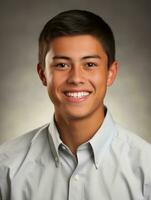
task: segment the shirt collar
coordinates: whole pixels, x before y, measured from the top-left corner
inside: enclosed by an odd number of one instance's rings
[[[115,123],[114,122],[111,115],[107,109],[106,115],[102,124],[94,136],[89,141],[90,144],[92,148],[94,157],[94,162],[97,169],[98,169],[102,161],[106,151],[108,150],[113,138],[116,133]]]
[[[48,136],[50,144],[50,146],[55,162],[55,163],[58,168],[59,164],[59,154],[58,150],[60,145],[63,144],[63,143],[60,138],[58,130],[55,123],[54,118],[53,119],[50,123],[48,129]]]
[[[113,138],[116,133],[115,123],[114,122],[111,115],[107,109],[106,115],[103,121],[103,122],[98,130],[95,134],[87,143],[89,143],[92,149],[93,154],[94,158],[94,163],[97,169],[99,168],[101,161],[102,161],[106,151],[108,150],[110,145]],[[59,133],[55,124],[54,119],[53,119],[48,128],[49,135],[48,133],[48,135],[51,149],[57,168],[59,164],[59,155],[58,150],[60,145],[63,144],[63,143],[60,138]]]

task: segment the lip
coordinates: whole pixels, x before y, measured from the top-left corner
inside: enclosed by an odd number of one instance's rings
[[[69,90],[64,90],[63,93],[70,92],[87,92],[92,93],[92,91],[87,89],[67,89]]]
[[[87,90],[67,90],[63,92],[65,98],[67,102],[72,103],[80,103],[88,99],[90,96],[92,92]],[[72,93],[77,92],[75,93],[80,92],[87,92],[90,94],[86,96],[82,96],[79,98],[71,96],[67,96],[66,93],[68,92]]]

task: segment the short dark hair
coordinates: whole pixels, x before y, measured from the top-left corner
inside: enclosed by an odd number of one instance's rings
[[[108,67],[112,64],[115,59],[115,42],[113,33],[109,25],[99,16],[89,11],[81,10],[70,10],[68,11],[64,11],[57,15],[47,22],[42,31],[39,37],[39,64],[43,67],[45,67],[45,57],[47,53],[49,50],[50,44],[52,41],[54,39],[61,36],[67,36],[86,35],[91,35],[95,37],[100,41],[108,57]]]

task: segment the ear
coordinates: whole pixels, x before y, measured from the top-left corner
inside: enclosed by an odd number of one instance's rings
[[[108,70],[107,86],[111,86],[116,78],[117,73],[118,69],[118,65],[117,61],[114,61],[111,65],[109,69]]]
[[[44,71],[43,67],[38,63],[37,66],[37,71],[40,78],[44,86],[47,86],[47,83]]]

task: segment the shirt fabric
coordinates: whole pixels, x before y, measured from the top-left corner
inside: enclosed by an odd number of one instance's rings
[[[76,158],[71,152],[67,146],[60,139],[58,131],[53,120],[48,124],[40,128],[34,130],[28,133],[2,145],[0,148],[0,200],[84,200],[151,200],[151,145],[139,137],[117,125],[113,120],[108,110],[105,118],[101,126],[94,136],[87,142],[78,147]]]

